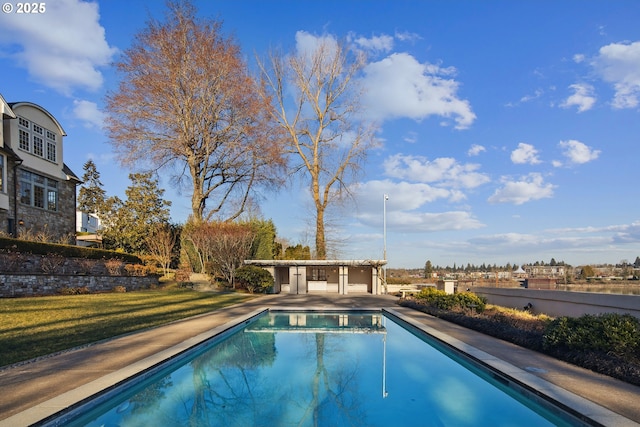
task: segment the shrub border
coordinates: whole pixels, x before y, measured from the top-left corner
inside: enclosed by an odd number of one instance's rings
[[[452,311],[429,306],[414,300],[401,298],[397,303],[401,306],[411,308],[476,331],[547,355],[583,368],[618,379],[633,385],[640,386],[640,363],[636,363],[604,351],[584,350],[579,351],[555,347],[543,348],[543,334],[536,334],[531,332],[525,333],[517,329],[494,320],[486,319],[456,311]]]
[[[10,252],[18,252],[29,253],[37,255],[47,255],[56,253],[68,258],[107,259],[118,259],[128,263],[142,264],[142,260],[138,256],[122,252],[71,245],[36,242],[10,238],[0,237],[0,249]]]

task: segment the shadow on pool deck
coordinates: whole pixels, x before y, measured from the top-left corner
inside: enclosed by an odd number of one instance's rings
[[[179,344],[189,339],[263,307],[300,307],[326,309],[335,308],[391,308],[421,324],[454,338],[599,405],[628,419],[627,425],[640,425],[640,388],[557,360],[546,356],[398,305],[396,296],[306,294],[308,295],[271,295],[258,297],[250,301],[160,327],[147,330],[5,369],[0,372],[0,426],[10,425],[8,418],[27,410],[34,412],[34,408],[49,400]],[[18,418],[12,417],[12,424]]]

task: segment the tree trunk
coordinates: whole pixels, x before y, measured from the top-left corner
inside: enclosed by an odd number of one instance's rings
[[[325,235],[324,212],[324,208],[320,206],[317,207],[316,224],[316,238],[315,242],[316,246],[316,258],[322,260],[326,259],[326,244]]]

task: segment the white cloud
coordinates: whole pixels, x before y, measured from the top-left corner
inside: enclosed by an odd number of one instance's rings
[[[584,54],[575,54],[573,57],[573,61],[576,63],[580,63],[584,62],[586,57],[585,56]]]
[[[394,38],[391,36],[383,34],[379,36],[373,36],[368,38],[361,36],[356,36],[350,33],[349,39],[359,47],[359,48],[376,53],[379,52],[388,52],[393,49],[394,42]]]
[[[613,84],[615,90],[615,94],[612,103],[613,107],[618,109],[627,108],[634,108],[639,105],[640,91],[640,40],[632,43],[613,43],[600,48],[598,56],[593,60],[592,64],[595,69],[606,82]]]
[[[453,211],[438,213],[427,213],[405,212],[401,211],[388,214],[387,224],[389,228],[395,231],[420,232],[431,232],[449,230],[464,230],[480,228],[484,226],[481,222],[474,218],[469,212],[463,211]]]
[[[387,223],[390,230],[396,231],[427,232],[449,230],[473,229],[485,226],[468,212],[464,211],[453,211],[436,213],[430,212],[424,212],[424,206],[439,199],[455,199],[459,193],[458,191],[439,188],[423,183],[394,182],[389,180],[374,180],[360,184],[354,191],[357,202],[357,218],[362,224],[377,227],[382,224],[382,211],[383,195],[388,194],[389,198],[386,203],[387,217]]]
[[[404,42],[405,41],[414,42],[414,41],[422,39],[422,38],[419,34],[406,31],[402,32],[397,32],[395,33],[395,37],[399,40]]]
[[[389,195],[389,200],[386,208],[390,211],[410,210],[409,211],[418,209],[426,204],[441,199],[446,199],[455,194],[451,190],[440,188],[424,183],[394,182],[390,180],[372,180],[360,184],[354,189],[358,202],[358,208],[367,211],[379,212],[382,205],[382,196],[385,194]]]
[[[533,145],[525,143],[519,143],[517,149],[513,150],[510,157],[513,163],[520,164],[537,164],[541,162],[538,157],[538,152]]]
[[[407,134],[403,139],[405,142],[410,143],[412,144],[417,142],[418,140],[418,134],[415,132],[411,131],[407,133]]]
[[[534,200],[552,197],[555,186],[551,184],[545,184],[542,176],[537,173],[532,173],[517,181],[513,181],[503,178],[503,187],[497,189],[494,193],[488,200],[491,203],[512,203],[518,205]]]
[[[464,129],[469,127],[474,121],[476,117],[472,111],[468,101],[458,98],[457,93],[460,83],[450,78],[445,77],[455,74],[455,69],[451,67],[446,68],[427,63],[423,64],[407,53],[395,53],[379,61],[368,64],[364,69],[365,75],[363,83],[366,90],[363,102],[373,119],[380,120],[403,117],[420,120],[433,116],[438,116],[454,120],[456,129]]]
[[[473,144],[467,152],[468,156],[478,156],[481,152],[485,152],[486,150],[487,149],[483,146],[477,144]]]
[[[86,127],[95,127],[102,129],[104,123],[105,115],[102,111],[99,110],[96,103],[84,100],[73,100],[73,106],[74,104],[73,111],[74,115],[79,119],[85,122]]]
[[[0,14],[0,26],[3,30],[0,34],[0,43],[9,49],[5,51],[25,68],[33,79],[60,92],[68,95],[76,88],[95,90],[99,89],[103,83],[103,78],[100,68],[108,65],[117,49],[109,46],[105,38],[105,31],[99,22],[98,4],[75,0],[58,0],[47,4],[46,13],[22,15],[14,14]]]
[[[410,155],[396,154],[386,159],[384,163],[384,173],[389,177],[412,181],[414,182],[437,183],[442,186],[453,187],[474,188],[490,181],[487,175],[477,172],[480,166],[477,164],[461,164],[452,158],[438,158],[432,161],[424,157]]]
[[[580,141],[574,140],[570,140],[566,141],[562,141],[558,144],[563,150],[563,155],[568,158],[571,163],[578,164],[583,164],[591,161],[597,159],[600,153],[600,150],[595,150]]]
[[[504,233],[500,234],[489,235],[474,237],[468,241],[473,244],[490,245],[525,245],[534,244],[540,240],[538,236],[530,234],[514,233]]]
[[[594,90],[593,86],[586,84],[573,84],[568,87],[575,92],[565,100],[560,106],[564,108],[569,108],[573,106],[578,106],[578,112],[583,112],[588,110],[592,108],[596,101],[596,99],[593,94]]]
[[[520,100],[521,103],[525,103],[539,98],[545,93],[542,89],[536,89],[532,95],[527,95],[523,96]]]
[[[337,52],[338,42],[336,38],[332,35],[317,36],[304,31],[297,31],[295,36],[296,44],[296,50],[299,55],[305,55],[309,58],[321,47],[327,50],[327,55],[329,56]]]

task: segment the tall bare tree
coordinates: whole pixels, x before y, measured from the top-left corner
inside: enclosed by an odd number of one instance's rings
[[[289,137],[288,152],[296,161],[293,166],[293,171],[303,174],[307,179],[315,210],[315,249],[317,258],[324,259],[327,253],[327,243],[325,223],[325,214],[330,205],[341,201],[348,194],[349,184],[375,141],[375,127],[364,119],[359,103],[360,89],[356,81],[365,63],[364,55],[350,49],[346,44],[331,37],[316,38],[317,43],[313,48],[299,49],[289,55],[272,50],[267,61],[260,63],[265,101],[272,97],[274,107],[270,112]]]
[[[147,28],[138,33],[131,47],[125,51],[116,66],[122,77],[118,89],[108,94],[106,100],[108,134],[121,162],[139,169],[147,164],[157,170],[171,167],[178,185],[191,185],[191,203],[193,219],[198,222],[216,215],[231,219],[241,214],[255,187],[260,184],[270,185],[278,182],[276,170],[284,165],[279,140],[282,130],[273,123],[267,112],[268,101],[259,95],[258,85],[250,76],[235,40],[222,34],[222,22],[197,19],[195,8],[189,0],[169,2],[165,23],[150,19]]]

